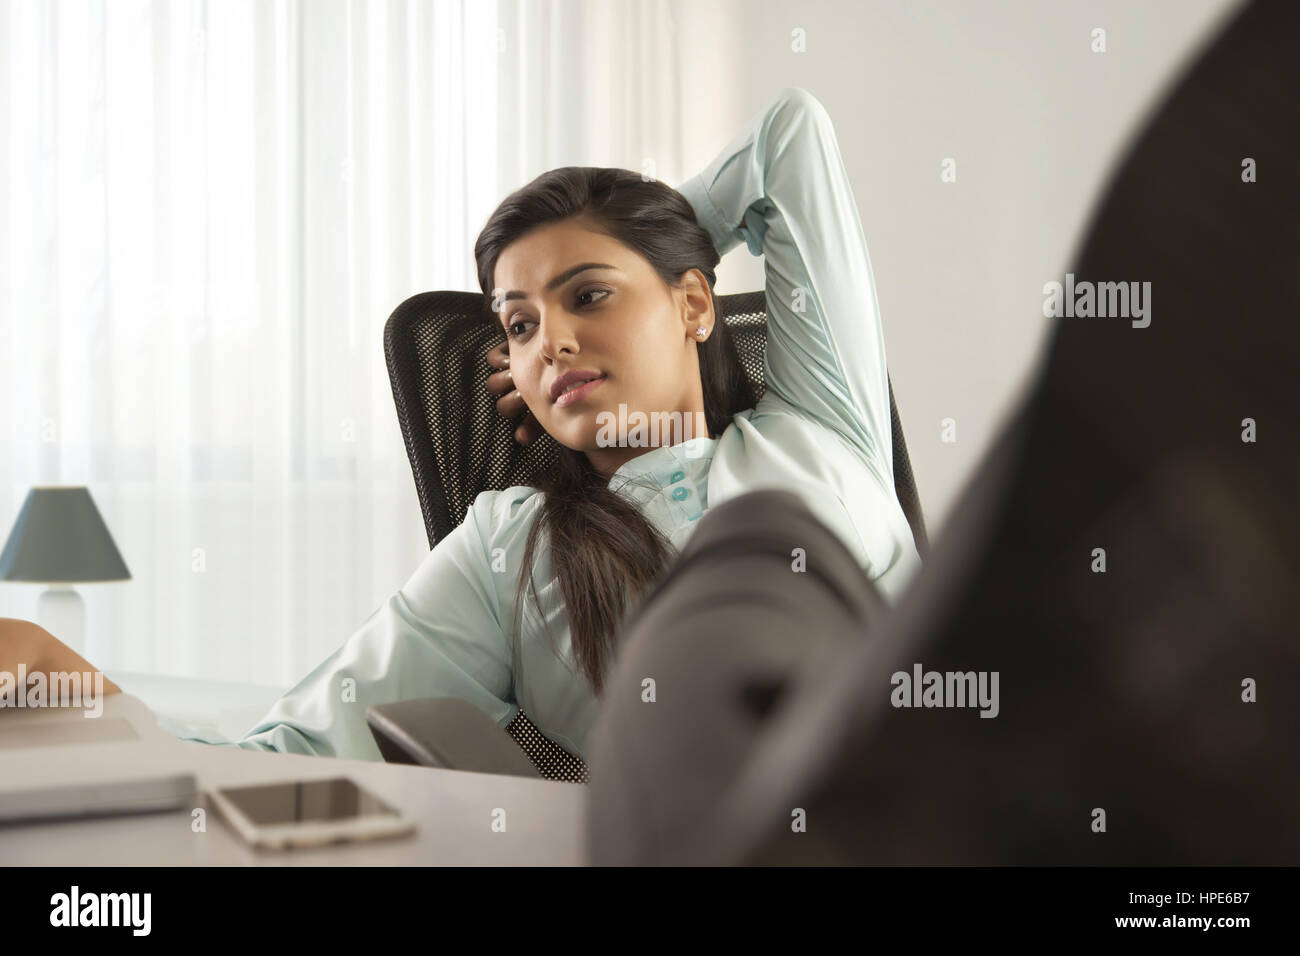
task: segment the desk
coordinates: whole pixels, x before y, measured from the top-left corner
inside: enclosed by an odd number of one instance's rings
[[[174,750],[177,767],[194,771],[200,792],[193,806],[205,808],[206,831],[192,832],[192,807],[169,812],[0,825],[0,865],[145,866],[307,865],[312,866],[465,865],[583,865],[583,831],[588,788],[576,784],[383,763],[242,750],[179,740],[152,724],[158,735],[150,745]],[[218,786],[330,777],[344,774],[391,803],[416,822],[416,832],[406,837],[283,851],[259,850],[246,845],[215,810],[205,793]],[[151,715],[139,699],[125,693],[105,697],[104,716]],[[507,832],[492,831],[493,808],[505,809]]]

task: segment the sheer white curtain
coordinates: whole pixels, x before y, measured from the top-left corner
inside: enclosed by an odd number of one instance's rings
[[[84,585],[87,657],[102,668],[289,686],[338,645],[414,570],[429,549],[383,363],[382,328],[393,308],[410,294],[436,288],[477,289],[471,246],[486,217],[506,193],[548,168],[564,164],[625,166],[675,183],[681,176],[672,3],[277,0],[59,0],[0,0],[0,535],[6,535],[31,485],[87,484],[134,576],[127,584]],[[0,583],[0,616],[34,618],[39,586]]]

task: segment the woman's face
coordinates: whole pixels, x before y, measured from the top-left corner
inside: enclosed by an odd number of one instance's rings
[[[595,468],[607,476],[625,462],[653,448],[628,446],[617,425],[602,432],[600,413],[609,412],[611,422],[632,422],[633,413],[679,412],[693,430],[679,437],[702,435],[695,423],[704,421],[696,328],[703,327],[714,335],[714,317],[706,279],[697,268],[684,274],[682,289],[670,289],[644,258],[612,237],[592,230],[577,217],[536,228],[507,246],[496,263],[494,297],[499,306],[497,316],[507,334],[513,384],[540,425],[559,443],[587,454]],[[592,371],[604,379],[567,404],[558,404],[551,396],[551,386],[567,371]],[[666,445],[679,440],[670,433],[658,442]]]

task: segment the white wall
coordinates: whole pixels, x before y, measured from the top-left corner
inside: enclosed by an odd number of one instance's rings
[[[686,170],[698,171],[770,94],[785,86],[804,86],[828,108],[854,189],[874,269],[894,389],[931,535],[941,528],[951,505],[1025,386],[1050,325],[1042,316],[1043,283],[1063,275],[1112,165],[1159,96],[1198,48],[1241,8],[1235,0],[1143,0],[939,2],[935,0],[689,3],[677,6]],[[719,267],[719,291],[729,293],[763,288],[762,261],[739,247]],[[947,156],[957,159],[957,183],[940,182],[940,162]],[[956,443],[940,442],[940,421],[956,419]],[[1091,30],[1105,28],[1107,52],[1091,52]],[[807,52],[791,52],[793,30],[805,30]]]

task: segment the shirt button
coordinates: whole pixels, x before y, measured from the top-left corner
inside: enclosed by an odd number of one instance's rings
[[[678,482],[684,479],[684,472],[680,471],[676,471],[676,472],[672,474],[670,481],[673,482]]]
[[[685,488],[680,487],[675,489],[672,496],[674,499],[681,500],[685,499],[689,495],[689,491]]]

